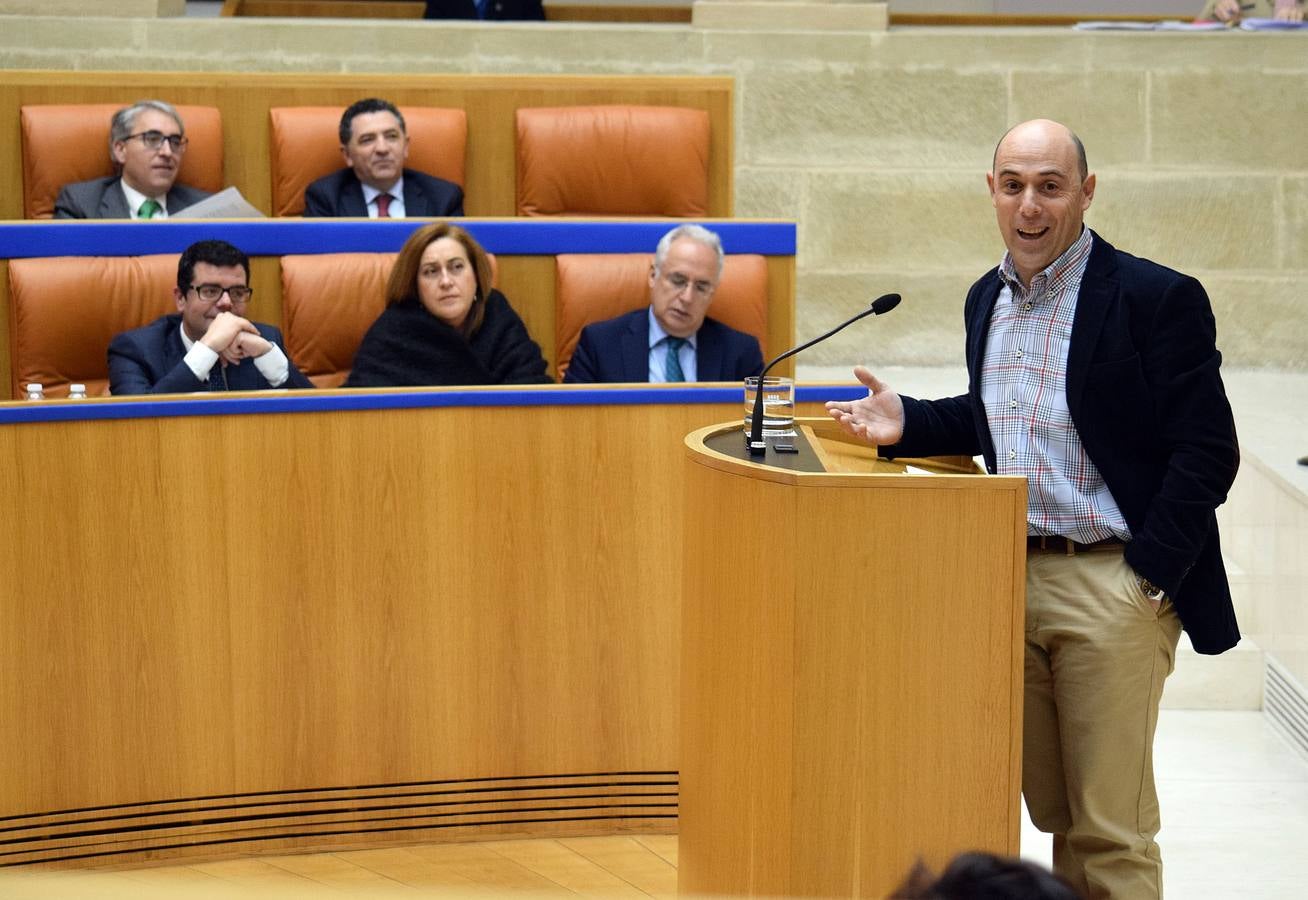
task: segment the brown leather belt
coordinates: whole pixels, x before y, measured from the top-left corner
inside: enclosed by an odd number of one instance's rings
[[[1079,543],[1059,534],[1052,536],[1028,536],[1027,541],[1028,553],[1059,553],[1070,556],[1080,553],[1119,550],[1125,546],[1125,542],[1115,536],[1091,543]]]

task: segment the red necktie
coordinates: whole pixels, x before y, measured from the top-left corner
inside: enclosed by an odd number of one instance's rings
[[[392,198],[388,193],[382,193],[376,196],[377,214],[377,218],[390,218],[389,209]]]

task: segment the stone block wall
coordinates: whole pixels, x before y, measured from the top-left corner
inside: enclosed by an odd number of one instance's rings
[[[871,332],[857,325],[809,355],[808,364],[942,365],[961,359],[961,302],[968,285],[1003,253],[983,179],[997,138],[1012,123],[1039,115],[1057,118],[1079,131],[1100,181],[1088,222],[1116,246],[1200,276],[1213,298],[1228,365],[1308,370],[1308,260],[1308,37],[1271,34],[1082,33],[1064,29],[897,28],[884,33],[699,30],[683,25],[500,24],[310,20],[15,18],[0,21],[0,68],[246,71],[681,74],[729,74],[736,78],[736,215],[793,218],[799,223],[797,334],[804,338],[827,328],[886,290],[901,291],[906,303]],[[165,75],[155,93],[167,96]]]

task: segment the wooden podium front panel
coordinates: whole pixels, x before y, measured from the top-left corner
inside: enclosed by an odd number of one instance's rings
[[[687,533],[705,536],[687,549],[683,611],[683,710],[680,887],[683,892],[789,896],[884,896],[920,857],[937,867],[965,848],[1017,853],[1019,829],[1022,597],[1021,546],[1025,499],[1021,479],[890,475],[857,477],[797,476],[788,484],[692,462],[687,465]],[[722,510],[730,510],[731,528],[722,528]]]
[[[696,802],[681,807],[678,855],[679,893],[788,896],[790,892],[792,801],[795,787],[793,703],[787,702],[795,690],[794,601],[797,580],[792,488],[687,465],[686,520],[687,549],[683,571],[681,776],[683,788]]]

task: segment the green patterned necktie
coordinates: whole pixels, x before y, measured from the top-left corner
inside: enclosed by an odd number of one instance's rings
[[[140,207],[138,211],[138,219],[152,219],[161,211],[162,207],[158,202],[152,199],[147,199]]]
[[[668,337],[666,341],[667,345],[667,352],[665,364],[665,381],[670,382],[685,382],[685,377],[679,357],[679,349],[687,343],[686,339],[675,337]]]

